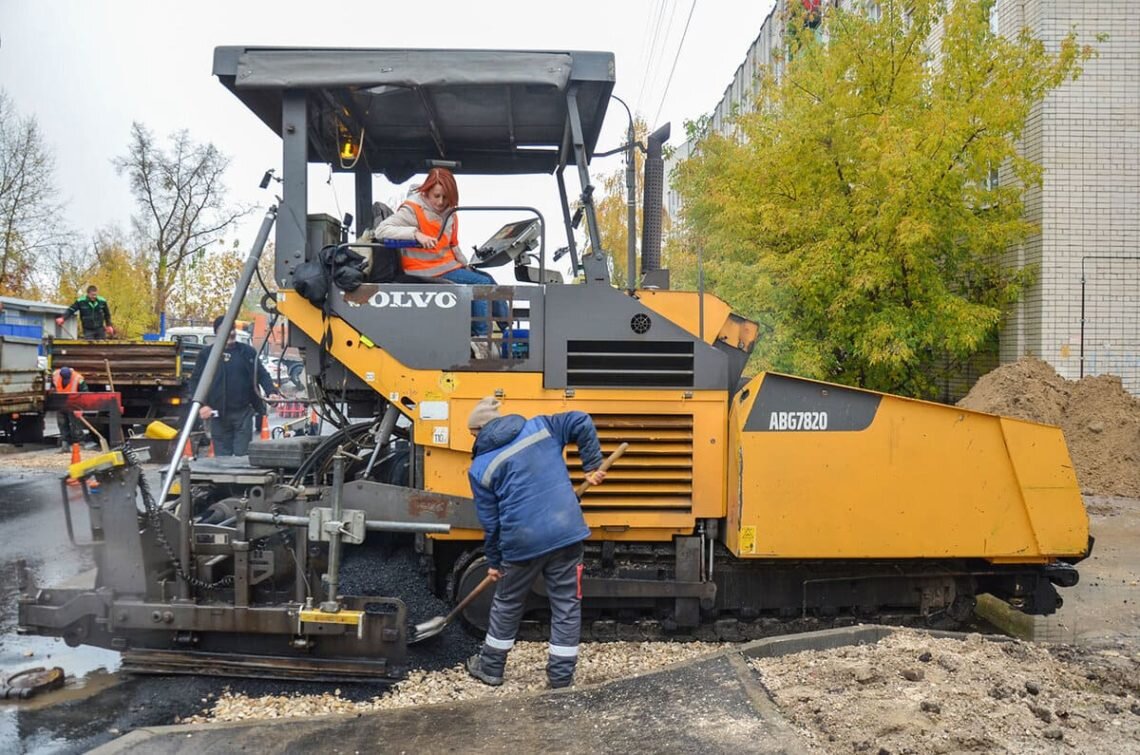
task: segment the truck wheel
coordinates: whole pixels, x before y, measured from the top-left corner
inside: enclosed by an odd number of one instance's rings
[[[22,445],[28,443],[35,444],[42,443],[44,438],[44,416],[40,414],[27,414],[15,419],[13,425],[12,440],[15,445]]]

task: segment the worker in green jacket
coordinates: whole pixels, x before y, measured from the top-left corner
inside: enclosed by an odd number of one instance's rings
[[[64,314],[56,319],[57,325],[62,326],[67,318],[78,313],[81,328],[81,337],[87,339],[111,338],[114,334],[109,306],[106,300],[97,294],[97,288],[94,284],[87,287],[86,296],[78,299],[68,308]]]

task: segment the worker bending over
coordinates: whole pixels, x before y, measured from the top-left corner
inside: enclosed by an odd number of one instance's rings
[[[57,422],[60,438],[59,452],[64,453],[68,451],[72,444],[83,442],[84,431],[79,418],[81,412],[73,410],[60,410],[57,414]],[[54,393],[61,394],[84,392],[88,390],[83,375],[76,370],[66,366],[54,369],[51,375],[51,388]]]
[[[488,396],[479,402],[468,418],[468,427],[476,439],[469,479],[485,539],[485,556],[489,565],[488,573],[497,583],[486,637],[480,653],[466,661],[469,674],[491,686],[501,685],[507,656],[513,646],[529,592],[538,575],[543,575],[550,603],[551,629],[547,674],[552,689],[571,685],[578,655],[581,615],[582,542],[590,535],[563,459],[564,446],[575,441],[589,482],[597,486],[604,478],[600,445],[594,424],[588,414],[576,411],[527,419],[518,415],[499,415],[500,400]]]

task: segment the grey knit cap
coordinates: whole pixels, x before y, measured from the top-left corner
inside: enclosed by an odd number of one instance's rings
[[[469,415],[467,423],[469,429],[474,430],[479,430],[489,422],[500,417],[499,409],[502,402],[498,399],[490,396],[482,398]]]

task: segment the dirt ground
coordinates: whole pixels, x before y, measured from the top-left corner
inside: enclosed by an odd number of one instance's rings
[[[1140,653],[1085,649],[1065,645],[1045,646],[1014,641],[998,643],[973,634],[963,639],[939,639],[904,629],[874,644],[751,661],[778,706],[800,731],[812,751],[834,753],[1054,752],[1064,750],[1088,753],[1126,753],[1140,748]]]
[[[1079,564],[1080,584],[1061,591],[1065,604],[1055,616],[1037,618],[1042,634],[1062,641],[1049,643],[995,642],[974,634],[961,639],[938,639],[912,631],[902,631],[876,644],[752,661],[773,700],[798,729],[815,753],[949,753],[972,752],[1044,753],[1140,753],[1140,499],[1085,496],[1095,546],[1092,556]]]

